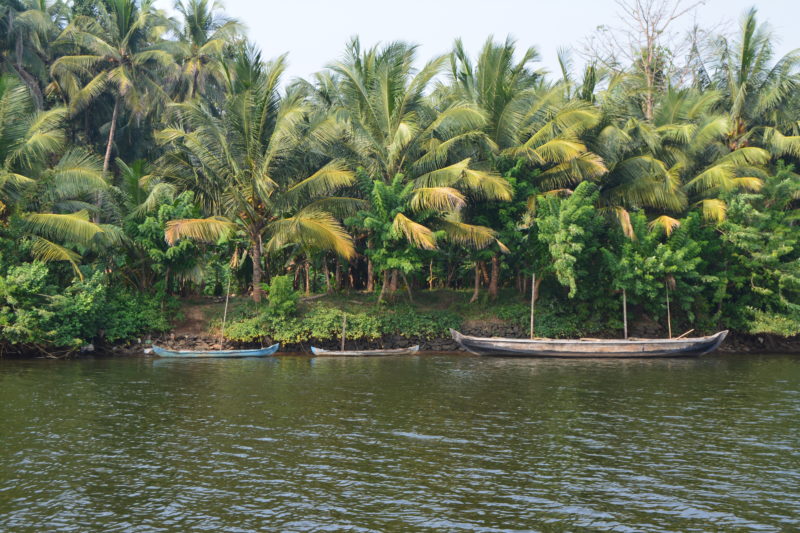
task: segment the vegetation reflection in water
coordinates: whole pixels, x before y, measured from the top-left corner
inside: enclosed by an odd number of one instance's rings
[[[77,362],[3,361],[0,367],[0,531],[90,530],[308,530],[325,526],[363,531],[428,530],[611,529],[622,531],[792,530],[800,527],[800,464],[796,447],[800,434],[800,359],[785,357],[738,357],[661,361],[590,361],[496,360],[448,356],[368,359],[285,357],[266,360],[211,361],[91,360]]]

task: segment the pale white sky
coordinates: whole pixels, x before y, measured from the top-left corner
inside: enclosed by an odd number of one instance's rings
[[[576,47],[600,25],[619,25],[618,8],[613,0],[391,0],[223,0],[226,12],[247,25],[249,37],[261,47],[265,58],[271,58],[288,51],[288,77],[307,76],[341,56],[346,42],[352,35],[359,35],[364,46],[395,40],[403,40],[420,45],[419,56],[422,61],[451,50],[454,39],[461,36],[470,54],[476,54],[489,34],[502,41],[509,34],[517,39],[518,49],[535,45],[542,57],[542,66],[555,73],[558,68],[556,52],[559,47]],[[779,40],[777,51],[782,54],[800,46],[800,35],[797,30],[800,19],[800,0],[708,0],[697,11],[697,21],[702,26],[712,26],[721,23],[735,26],[743,12],[755,4],[761,21],[768,21]],[[159,7],[170,7],[175,0],[158,0]],[[683,26],[692,26],[692,19],[683,18]]]

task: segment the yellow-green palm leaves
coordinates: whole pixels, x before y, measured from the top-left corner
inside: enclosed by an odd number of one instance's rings
[[[102,95],[109,93],[113,95],[114,101],[104,162],[104,171],[109,169],[112,146],[122,103],[133,113],[142,116],[167,100],[160,77],[175,67],[173,55],[152,45],[166,29],[165,22],[149,0],[139,3],[132,0],[109,0],[98,6],[99,14],[98,19],[82,16],[76,17],[65,29],[53,46],[66,48],[67,52],[53,63],[50,70],[54,81],[50,87],[51,92],[59,92],[68,103],[71,114],[82,111]]]
[[[486,42],[474,65],[464,50],[461,42],[457,41],[451,57],[451,71],[452,85],[444,90],[448,101],[466,101],[475,106],[486,117],[481,129],[484,135],[484,146],[490,153],[526,160],[531,166],[542,169],[541,184],[543,188],[559,188],[601,175],[606,169],[601,159],[587,149],[580,137],[599,122],[600,114],[591,104],[581,100],[568,100],[561,85],[547,86],[541,72],[531,69],[530,64],[539,57],[532,47],[523,52],[520,60],[515,60],[515,42],[509,38],[503,43],[495,43],[490,36]]]
[[[280,77],[285,67],[284,59],[280,58],[266,65],[253,63],[252,83],[239,92],[229,95],[220,115],[198,101],[174,105],[173,109],[180,120],[172,127],[160,131],[157,136],[168,151],[159,163],[159,173],[166,179],[184,188],[192,189],[205,207],[213,216],[203,219],[173,221],[167,228],[167,239],[173,242],[182,237],[213,242],[235,231],[243,233],[250,241],[255,299],[260,298],[260,287],[262,243],[269,251],[288,245],[299,245],[305,250],[332,250],[347,258],[354,253],[351,240],[327,209],[332,192],[353,183],[353,175],[341,161],[331,159],[308,172],[308,160],[303,157],[313,135],[307,121],[308,105],[302,94],[296,91],[280,93]]]
[[[89,220],[86,201],[90,195],[105,188],[99,158],[78,149],[64,151],[66,139],[62,127],[66,112],[62,107],[47,111],[36,111],[29,89],[9,77],[0,77],[0,219],[16,214],[20,217],[23,234],[33,240],[32,254],[43,261],[68,260],[76,269],[80,256],[67,246],[74,244],[91,248],[96,237],[106,230]]]
[[[238,22],[220,14],[221,7],[219,3],[207,0],[185,0],[177,3],[176,8],[180,15],[180,24],[176,31],[180,37],[164,46],[173,54],[180,68],[180,72],[176,87],[177,99],[186,100],[205,93],[213,83],[218,89],[224,87],[226,78],[223,54],[225,46],[240,33],[241,28]]]

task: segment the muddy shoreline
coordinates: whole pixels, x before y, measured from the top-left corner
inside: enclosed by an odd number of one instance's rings
[[[212,350],[242,348],[256,348],[273,344],[272,339],[265,339],[263,343],[235,343],[226,341],[220,344],[219,338],[208,335],[184,334],[186,335],[169,335],[130,343],[111,345],[96,345],[94,352],[121,356],[143,355],[151,343],[177,350]],[[800,337],[784,338],[771,335],[749,335],[732,332],[716,353],[721,354],[751,354],[765,353],[784,354],[800,354]],[[346,341],[346,349],[351,350],[405,348],[419,344],[421,352],[465,352],[450,337],[439,337],[430,339],[397,335],[387,335],[377,339],[351,339]],[[314,346],[326,349],[337,350],[342,346],[337,338],[298,343],[283,344],[276,355],[283,353],[299,354],[310,353],[310,346]],[[501,336],[517,338],[524,338],[522,332],[513,327],[501,327],[493,326],[463,328],[462,332],[469,335],[484,336]]]

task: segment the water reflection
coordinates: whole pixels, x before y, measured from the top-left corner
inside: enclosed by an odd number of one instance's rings
[[[91,360],[74,362],[0,361],[0,531],[177,530],[242,531],[330,529],[364,531],[409,530],[617,530],[622,531],[795,530],[800,528],[800,360],[786,357],[739,357],[663,360],[552,360],[452,357],[320,358],[304,356],[237,360]]]

